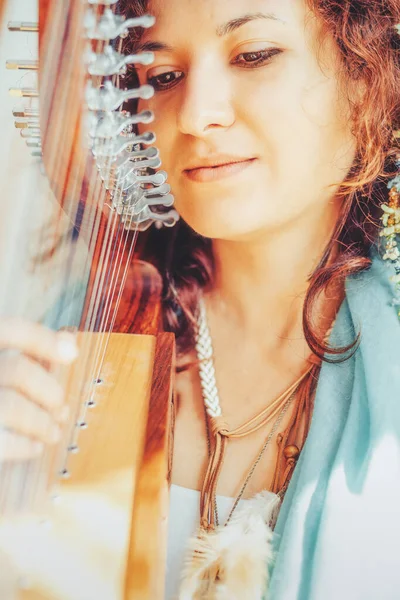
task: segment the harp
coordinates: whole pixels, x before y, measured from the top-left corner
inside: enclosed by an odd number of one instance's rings
[[[171,226],[178,219],[152,133],[139,133],[140,125],[151,122],[153,114],[123,111],[125,100],[151,97],[151,86],[124,90],[123,75],[127,64],[152,60],[151,54],[125,56],[121,54],[122,39],[135,27],[151,27],[152,16],[128,20],[119,14],[116,0],[33,0],[21,6],[19,2],[0,3],[2,61],[6,51],[8,72],[15,82],[10,88],[16,131],[10,132],[7,105],[0,108],[3,122],[8,122],[9,142],[3,145],[1,182],[2,216],[0,232],[2,259],[0,271],[0,317],[26,317],[56,328],[76,330],[81,355],[71,368],[58,368],[56,374],[64,386],[71,416],[59,444],[48,448],[40,458],[10,462],[0,459],[0,595],[3,600],[109,600],[162,599],[163,593],[169,461],[171,454],[171,420],[173,396],[174,342],[172,334],[162,332],[160,310],[162,281],[155,268],[139,260],[136,245],[138,234],[152,225]],[[28,49],[28,57],[16,56]]]

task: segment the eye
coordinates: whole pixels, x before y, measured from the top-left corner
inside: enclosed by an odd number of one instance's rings
[[[266,49],[254,52],[241,53],[235,58],[232,64],[240,66],[244,68],[257,68],[269,62],[274,56],[282,53],[283,51],[278,48],[268,48]],[[164,91],[172,89],[176,85],[184,78],[184,73],[180,71],[169,71],[164,73],[147,78],[147,83],[153,86],[156,92]]]
[[[183,73],[180,71],[170,71],[148,78],[147,81],[149,84],[153,86],[155,91],[160,91],[170,89],[176,85],[183,77]]]
[[[241,53],[234,59],[233,64],[242,66],[245,68],[255,68],[263,65],[272,59],[274,56],[282,53],[282,50],[278,48],[269,48],[262,50],[253,52]]]

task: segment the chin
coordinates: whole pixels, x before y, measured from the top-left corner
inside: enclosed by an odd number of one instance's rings
[[[260,219],[249,218],[245,219],[237,215],[220,216],[215,214],[210,216],[204,212],[202,215],[185,214],[181,214],[184,221],[197,233],[204,237],[212,239],[220,239],[234,241],[249,241],[253,239],[262,231],[263,233],[269,229],[268,224],[261,224]]]
[[[253,186],[252,193],[249,193],[249,185],[242,189],[238,186],[230,191],[226,189],[216,189],[212,191],[192,194],[186,189],[181,189],[177,186],[174,192],[176,209],[182,218],[194,231],[203,236],[209,238],[233,240],[243,240],[252,239],[257,232],[275,228],[277,224],[277,215],[281,216],[282,211],[278,211],[277,206],[267,201],[265,190],[260,190]],[[267,197],[275,197],[271,192]]]

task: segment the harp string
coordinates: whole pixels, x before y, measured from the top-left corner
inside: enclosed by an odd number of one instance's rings
[[[71,88],[67,86],[57,88],[57,104],[55,117],[50,112],[50,123],[45,126],[45,145],[47,165],[50,174],[55,173],[61,184],[61,194],[66,200],[60,211],[64,208],[69,222],[74,224],[79,204],[74,198],[80,198],[81,184],[79,176],[82,169],[72,153],[74,140],[68,132],[77,128],[73,118],[76,114],[76,106],[71,111]],[[52,84],[56,68],[61,69],[59,81],[71,82],[71,87],[74,87],[76,64],[74,60],[63,60],[63,47],[59,40],[64,40],[66,25],[71,19],[71,25],[78,24],[81,14],[79,8],[69,3],[52,3],[46,26],[46,51],[42,51],[41,55],[46,62],[45,68],[46,78],[42,78],[41,96],[45,98],[49,97],[51,103],[53,94]],[[59,304],[56,322],[61,320],[68,292],[71,287],[72,267],[76,260],[76,255],[82,248],[75,244],[72,237],[66,236],[60,247],[60,256],[63,264],[62,281],[63,299]],[[56,482],[62,455],[65,454],[65,447],[61,445],[52,452],[46,452],[43,459],[48,463],[40,469],[41,473],[45,472],[49,474],[46,490],[53,488]],[[80,38],[76,34],[69,37],[67,51],[73,57],[80,58]],[[67,322],[69,326],[74,321],[73,308],[67,306]],[[59,220],[55,220],[53,244],[60,235]],[[79,396],[69,395],[68,402],[69,406],[79,403]],[[67,151],[60,151],[64,140],[68,141]],[[83,83],[79,73],[76,87]],[[75,286],[82,275],[76,273]],[[58,30],[63,34],[59,37],[53,33]],[[76,296],[76,288],[71,295]],[[54,57],[60,57],[59,61],[54,60]],[[49,43],[52,49],[49,53]],[[79,98],[78,92],[75,98]]]
[[[57,90],[57,104],[56,109],[59,117],[48,135],[52,136],[47,142],[49,147],[48,154],[55,157],[57,162],[50,167],[50,173],[56,173],[62,184],[61,194],[66,200],[66,208],[70,223],[74,225],[80,204],[72,199],[80,197],[82,186],[78,175],[80,171],[80,165],[76,163],[72,154],[74,139],[70,137],[69,131],[77,129],[74,120],[75,113],[74,106],[70,107],[71,97],[71,87],[74,88],[75,60],[64,61],[62,44],[60,44],[53,55],[47,51],[40,53],[48,57],[53,70],[57,64],[53,56],[60,56],[61,60],[59,64],[61,71],[58,81],[69,82],[65,87]],[[63,40],[65,35],[65,30],[68,19],[78,24],[80,15],[78,10],[68,3],[64,4],[65,13],[58,9],[58,15],[54,15],[54,2],[51,7],[53,12],[47,16],[46,31],[47,37],[56,45],[58,39]],[[66,302],[66,293],[70,286],[71,268],[77,248],[71,237],[63,244],[65,269],[64,274],[64,297]],[[75,35],[68,39],[69,47],[65,49],[74,58],[80,58],[80,43],[79,36]],[[59,456],[56,460],[56,467],[52,474],[54,478],[49,484],[53,487],[57,481],[57,472],[65,451],[64,443],[60,448]],[[80,396],[70,393],[67,402],[71,409],[72,414],[77,411]],[[63,140],[68,140],[69,144],[65,151],[57,152],[59,145],[62,147]],[[80,72],[77,78],[77,98],[79,98],[79,84],[83,83]],[[59,39],[49,27],[57,28],[62,34]],[[46,83],[53,80],[47,69],[47,76]],[[64,306],[60,305],[58,318],[60,319]],[[76,295],[75,289],[72,296]],[[72,312],[72,307],[68,310]],[[85,274],[83,270],[83,278]]]
[[[116,243],[115,237],[116,219],[116,215],[113,219],[109,218],[107,222],[105,237],[103,242],[102,253],[98,265],[98,276],[91,294],[90,304],[85,330],[90,331],[98,330],[101,335],[97,337],[97,342],[94,349],[96,353],[99,353],[99,349],[105,345],[104,336],[105,327],[98,328],[96,325],[102,312],[104,309],[101,305],[101,297],[105,283],[105,278],[112,245]],[[98,225],[101,223],[101,213],[104,207],[104,191],[102,194],[102,200],[97,206],[100,204]],[[92,176],[92,182],[95,177],[96,181],[92,189],[97,190],[97,183],[101,184],[98,173]],[[85,412],[85,399],[84,397],[80,410],[81,417],[77,417],[78,421],[82,420],[83,416],[81,412]],[[93,388],[93,383],[87,391],[86,399],[92,394]],[[103,43],[98,41],[96,51],[98,52],[102,50]],[[96,244],[97,235],[92,233],[93,249]],[[89,381],[94,382],[95,378],[92,371]],[[83,389],[82,388],[78,396],[82,397]],[[83,354],[89,355],[86,349]],[[92,356],[93,351],[89,352]],[[93,256],[93,250],[90,254]]]
[[[2,254],[5,262],[9,262],[15,257],[15,267],[4,269],[3,260],[1,266],[1,310],[2,316],[18,316],[25,311],[27,306],[25,290],[20,284],[20,269],[26,254],[26,236],[22,225],[33,220],[28,217],[34,216],[34,209],[28,198],[24,185],[17,186],[18,193],[13,195],[14,189],[11,180],[7,186],[7,179],[5,185],[5,194],[2,194],[3,212],[1,222],[1,244],[4,250]],[[20,478],[27,464],[18,469],[18,473],[10,467],[10,462],[1,459],[0,510],[10,507],[10,498],[17,495]],[[11,390],[0,389],[2,411],[15,410],[16,399]],[[13,452],[14,440],[11,431],[3,427],[1,431],[2,441],[2,452],[7,449]],[[8,169],[4,172],[4,176],[18,179],[14,165],[7,154],[6,159]],[[28,168],[27,177],[33,188],[37,180],[36,174],[33,168]],[[23,162],[17,159],[18,166],[27,167],[25,158]],[[19,79],[19,83],[23,82],[26,78],[26,74]],[[7,44],[6,37],[2,35],[2,42]],[[15,145],[13,140],[10,145],[12,149]],[[11,486],[13,494],[9,494]]]
[[[59,172],[63,166],[62,160],[62,156],[57,151],[57,138],[55,135],[50,141],[49,146],[50,148],[49,152],[50,156],[54,157],[55,161],[53,160],[53,165],[50,165],[50,173],[53,169]],[[66,103],[68,99],[67,95],[64,95],[63,102],[60,102],[60,105],[63,110],[64,114],[68,117],[68,115]],[[63,249],[66,255],[69,253],[73,253],[75,249],[73,245],[69,246],[66,243]],[[64,131],[70,127],[70,124],[68,118],[66,118],[60,122],[64,125]],[[66,269],[65,274],[65,279],[67,282],[69,276],[68,269]],[[62,129],[61,134],[58,135],[59,139],[64,138]],[[64,72],[63,75],[64,78],[68,77],[71,75]],[[38,469],[41,474],[43,471],[43,465]],[[93,235],[93,244],[95,243],[96,235]],[[71,206],[69,213],[73,210],[73,203]],[[72,396],[79,399],[79,394]],[[82,371],[84,373],[85,371],[84,364]],[[54,164],[54,162],[57,162],[57,158],[59,164]],[[79,184],[75,183],[77,189]],[[69,184],[68,179],[67,181],[67,187]],[[63,177],[62,181],[66,180]],[[65,67],[63,64],[64,70],[65,72]],[[45,93],[48,90],[44,90]],[[90,204],[90,198],[89,200],[89,206]],[[55,21],[57,24],[58,20]],[[71,53],[74,55],[74,52]],[[57,235],[57,232],[54,234]]]
[[[104,283],[103,288],[107,290],[107,295],[103,303],[102,318],[99,330],[106,333],[106,338],[98,348],[96,359],[94,363],[95,367],[94,380],[98,380],[103,363],[107,347],[109,336],[113,328],[127,275],[130,260],[137,238],[137,234],[133,235],[127,252],[129,234],[126,230],[121,217],[119,217],[119,221],[117,227],[117,233],[113,236],[114,242],[114,246],[106,262],[110,264],[109,265]],[[116,195],[118,203],[118,194],[123,195],[119,188],[122,183],[120,174],[118,175],[116,185]],[[108,176],[112,167],[113,158],[109,157],[106,177]],[[117,82],[117,76],[112,76],[112,82],[115,86]],[[120,39],[117,50],[121,52],[122,42]],[[107,144],[107,140],[103,140],[103,146]],[[117,293],[117,285],[119,282],[119,293]],[[121,269],[124,269],[123,274],[121,279]],[[117,219],[117,213],[114,211],[115,219]]]
[[[20,461],[18,465],[9,461],[1,462],[2,471],[1,482],[1,498],[2,514],[6,514],[22,506],[24,500],[33,501],[40,479],[43,479],[42,466],[46,461],[45,457],[42,461]],[[30,222],[29,213],[34,212],[38,212],[31,208],[36,203],[34,182],[32,180],[32,197],[19,197],[18,200],[23,206],[23,210],[21,214],[26,222]],[[37,233],[40,247],[45,239],[45,227],[42,220],[42,226]],[[45,283],[48,277],[49,268],[40,271]],[[13,215],[13,205],[10,210],[6,211],[6,218],[8,212],[8,221],[11,223]],[[26,304],[22,311],[26,315],[30,307]],[[21,413],[21,419],[27,420],[26,414]],[[19,226],[17,234],[21,239],[21,229]],[[47,194],[46,200],[50,201],[50,194]],[[41,177],[37,171],[35,179]],[[32,268],[33,274],[36,268]],[[13,307],[10,307],[13,313]]]
[[[114,215],[110,215],[107,222],[106,243],[103,243],[103,253],[101,257],[98,272],[100,274],[94,288],[91,300],[91,307],[89,311],[89,330],[97,330],[102,336],[96,350],[96,356],[93,362],[94,367],[90,379],[93,383],[98,380],[107,347],[109,336],[114,324],[119,303],[128,271],[129,262],[137,236],[132,237],[128,253],[126,249],[128,240],[128,234],[125,230],[120,216],[115,211]],[[87,403],[92,393],[92,389],[89,389],[81,406],[82,410],[77,419],[79,423],[86,419]],[[76,431],[71,445],[76,447],[78,434]],[[121,279],[120,274],[127,254],[129,259],[125,262],[125,269]],[[118,280],[120,282],[118,298],[115,299]],[[104,301],[102,295],[105,288],[108,292]],[[113,165],[111,156],[109,162],[109,169]],[[100,326],[97,326],[100,314],[101,316]],[[97,51],[103,49],[98,46]],[[105,139],[103,144],[108,143]],[[111,311],[113,305],[115,310]]]
[[[66,460],[66,447],[75,441],[79,432],[74,423],[86,415],[86,402],[92,395],[104,360],[110,333],[114,326],[125,282],[129,272],[129,262],[132,256],[137,238],[137,232],[126,232],[122,217],[115,211],[109,214],[105,224],[104,213],[108,195],[97,169],[92,165],[89,178],[85,180],[80,158],[72,155],[74,141],[70,132],[76,129],[76,108],[74,104],[80,96],[80,86],[84,83],[79,77],[74,79],[76,61],[80,59],[82,54],[81,38],[77,35],[68,38],[69,61],[63,60],[63,44],[68,14],[70,27],[79,29],[83,12],[76,2],[69,3],[51,2],[43,44],[46,51],[41,51],[41,62],[46,75],[41,81],[40,93],[48,106],[53,100],[52,80],[71,83],[65,89],[57,90],[57,108],[58,120],[50,113],[49,121],[44,127],[44,151],[47,170],[51,174],[55,173],[62,185],[56,192],[62,200],[58,216],[52,221],[51,234],[52,245],[56,246],[68,220],[72,228],[79,222],[79,240],[84,239],[87,245],[85,258],[82,262],[80,278],[72,273],[81,251],[76,240],[67,236],[58,246],[58,258],[64,266],[61,277],[63,290],[70,289],[69,301],[65,294],[56,313],[55,321],[61,322],[61,318],[66,316],[68,322],[76,324],[76,318],[71,300],[78,299],[80,283],[87,280],[97,258],[97,273],[91,289],[86,298],[87,310],[81,329],[86,332],[98,332],[97,336],[83,336],[81,348],[82,357],[77,363],[69,390],[68,401],[73,416],[69,425],[66,438],[56,451],[47,451],[41,460],[24,462],[20,470],[9,464],[1,488],[6,501],[14,508],[16,495],[6,493],[7,483],[20,490],[20,505],[28,497],[34,506],[38,490],[47,489],[57,481],[57,473]],[[49,236],[49,225],[45,224],[40,234],[40,244],[47,252]],[[45,272],[46,287],[50,284],[55,270],[49,265]],[[118,174],[115,196],[117,202],[121,195],[122,177]],[[100,256],[96,256],[99,235],[104,236]],[[113,157],[106,160],[108,173],[112,168]],[[96,50],[101,50],[102,42],[96,42]],[[44,472],[48,478],[44,482]],[[104,139],[103,146],[109,142]],[[20,477],[22,471],[26,476]]]
[[[47,487],[46,475],[50,472],[52,461],[51,452],[45,452],[41,460],[26,463],[26,477],[22,478],[21,499],[21,505],[24,505],[24,498],[29,497],[30,503],[34,504],[37,499],[35,496]],[[40,237],[40,242],[41,247],[45,247],[46,237],[49,233],[49,224],[43,221]],[[45,288],[49,288],[51,282],[53,269],[49,263],[44,272],[45,284]],[[55,238],[61,228],[61,219],[54,219],[53,226],[53,238]],[[14,470],[13,474],[15,478],[18,472]],[[47,91],[46,88],[43,90],[46,95]],[[56,158],[58,153],[53,154]]]

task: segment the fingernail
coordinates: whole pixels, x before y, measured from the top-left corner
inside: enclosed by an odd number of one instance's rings
[[[55,443],[59,441],[61,437],[61,432],[60,428],[56,426],[51,431],[49,438],[50,443]]]
[[[34,456],[38,456],[42,454],[44,450],[44,444],[40,442],[32,442],[32,454],[33,452]]]
[[[77,358],[78,354],[78,350],[74,336],[68,333],[64,332],[59,332],[57,335],[57,349],[59,358],[64,362],[69,363],[73,362]]]
[[[68,419],[70,415],[70,409],[68,406],[64,406],[61,411],[60,414],[59,418],[60,422],[65,423]]]

